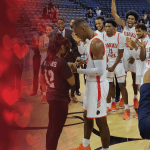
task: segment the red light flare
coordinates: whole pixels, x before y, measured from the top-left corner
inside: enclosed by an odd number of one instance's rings
[[[13,23],[17,21],[18,18],[19,20],[21,13],[22,12],[18,9],[19,10],[16,10],[12,8],[8,8],[7,11],[7,16],[11,23]]]
[[[5,0],[6,3],[8,7],[7,10],[7,16],[10,22],[13,23],[17,21],[18,18],[19,20],[21,13],[21,9],[20,9],[26,2],[26,0],[21,0],[23,1],[17,0]]]
[[[0,65],[0,78],[2,76],[3,72],[4,71],[3,66]]]
[[[11,60],[13,56],[13,51],[11,50],[5,51],[7,50],[2,50],[2,55],[4,59],[5,57],[5,61],[7,58],[7,60]]]

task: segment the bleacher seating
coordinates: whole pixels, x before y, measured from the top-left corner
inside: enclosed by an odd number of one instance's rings
[[[53,0],[53,2],[56,6],[58,9],[58,17],[60,18],[64,18],[66,22],[66,27],[70,28],[69,27],[69,23],[71,19],[75,18],[81,18],[85,19],[85,16],[89,9],[90,8],[95,11],[98,6],[102,11],[102,16],[103,14],[105,18],[107,15],[111,15],[111,0],[76,0],[76,2],[71,2],[68,0]],[[26,0],[26,2],[22,7],[21,9],[22,13],[22,17],[15,22],[16,27],[18,32],[19,32],[20,36],[25,37],[26,42],[30,45],[31,45],[31,39],[32,35],[36,33],[36,29],[35,22],[40,21],[41,21],[45,24],[48,24],[52,22],[49,19],[45,20],[46,19],[42,19],[42,15],[43,9],[49,2],[49,0]],[[123,19],[125,19],[125,13],[129,10],[135,9],[140,15],[141,18],[143,15],[143,11],[145,11],[149,12],[149,10],[150,4],[145,0],[144,1],[138,0],[126,0],[128,1],[120,0],[116,0],[116,5],[119,16]],[[94,14],[94,19],[96,18],[96,14]],[[92,29],[94,29],[94,25],[93,24]],[[55,27],[56,29],[56,23],[55,25],[54,23]]]

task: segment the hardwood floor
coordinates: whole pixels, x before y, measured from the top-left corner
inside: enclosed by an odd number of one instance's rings
[[[27,101],[23,103],[18,102],[13,106],[19,113],[19,107],[21,104],[27,107],[30,103],[32,105],[32,109],[31,116],[30,120],[26,128],[23,129],[19,128],[12,132],[11,136],[16,138],[12,143],[12,147],[18,147],[22,150],[45,150],[46,131],[48,123],[48,104],[41,104],[41,99],[42,97],[39,91],[37,95],[30,97],[29,94],[31,93],[32,85],[32,72],[23,72],[23,80],[22,84],[23,88],[23,96]],[[108,123],[110,131],[111,138],[110,145],[110,150],[145,150],[146,145],[150,144],[150,140],[142,140],[139,133],[138,126],[138,119],[135,118],[135,111],[133,108],[133,95],[134,97],[132,86],[131,74],[128,72],[127,79],[127,88],[129,95],[129,103],[131,112],[131,116],[129,120],[123,120],[124,108],[125,107],[121,108],[117,105],[118,110],[107,116]],[[83,75],[80,75],[81,86],[80,91],[82,96],[77,96],[79,102],[75,103],[71,102],[69,105],[69,110],[67,119],[61,135],[58,144],[57,150],[68,150],[72,148],[76,147],[80,145],[83,139],[83,129],[84,125],[83,116],[83,108],[82,104],[84,95],[84,84]],[[99,150],[102,146],[100,138],[98,128],[94,122],[94,129],[90,140],[91,150]],[[18,126],[15,122],[13,126]]]

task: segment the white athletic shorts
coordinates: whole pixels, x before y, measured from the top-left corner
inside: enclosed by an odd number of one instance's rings
[[[107,97],[109,89],[109,83],[107,79],[105,81],[100,83],[101,82],[94,82],[86,81],[85,91],[84,94],[83,108],[86,112],[87,110],[87,117],[88,119],[101,118],[106,116],[107,114],[107,107],[106,105],[107,101]]]
[[[114,71],[115,72],[109,72],[108,70],[107,77],[107,78],[109,82],[113,82],[113,79],[115,76],[116,75],[118,83],[124,83],[125,81],[125,77],[126,75],[125,70],[123,64],[124,63],[119,63],[116,67]]]
[[[141,75],[136,75],[136,83],[137,85],[141,85],[143,82],[142,83],[143,76]]]
[[[133,64],[131,64],[130,65],[129,60],[123,59],[123,63],[125,70],[125,72],[132,71],[130,72],[136,73],[136,65],[135,60]]]
[[[136,58],[136,83],[137,85],[141,85],[143,77],[144,77],[145,67],[145,62],[140,61],[140,59],[138,58]]]

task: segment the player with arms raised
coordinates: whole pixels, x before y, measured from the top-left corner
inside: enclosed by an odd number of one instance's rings
[[[126,14],[126,22],[123,20],[118,16],[115,4],[115,0],[112,0],[112,6],[111,8],[112,14],[114,18],[118,25],[122,26],[124,27],[123,34],[124,34],[126,38],[127,37],[131,38],[134,42],[135,41],[137,37],[136,35],[135,24],[137,21],[139,17],[138,13],[136,11],[132,10],[128,11]],[[134,61],[136,60],[131,56],[130,49],[127,44],[128,43],[125,43],[123,59],[124,59],[124,60],[123,64],[124,62],[125,71],[128,72],[126,71],[131,71],[132,75],[133,84],[134,98],[134,107],[136,106],[138,102],[137,95],[138,88],[136,84],[135,85],[136,75],[136,66]],[[123,105],[124,105],[123,99],[122,98],[119,104],[120,106]]]

